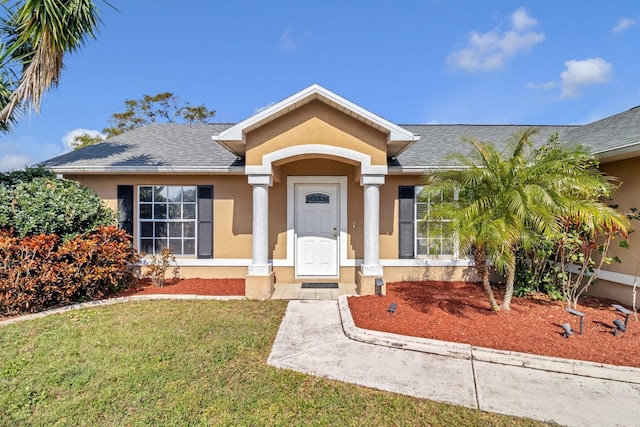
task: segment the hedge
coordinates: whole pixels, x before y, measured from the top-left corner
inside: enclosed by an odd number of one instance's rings
[[[104,226],[64,241],[56,234],[44,234],[20,238],[10,231],[0,231],[0,315],[5,316],[36,312],[52,307],[69,304],[74,302],[99,299],[116,290],[128,286],[133,279],[129,266],[139,260],[139,254],[131,245],[130,236],[113,226]]]

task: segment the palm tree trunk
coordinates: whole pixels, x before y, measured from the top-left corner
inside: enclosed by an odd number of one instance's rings
[[[492,311],[497,312],[500,310],[500,306],[496,303],[495,299],[489,280],[489,269],[487,265],[486,253],[485,253],[483,248],[476,247],[473,252],[474,254],[475,265],[479,276],[482,278],[482,284],[485,292],[488,298],[490,305]]]
[[[507,277],[505,293],[503,301],[502,308],[506,311],[510,311],[510,305],[514,290],[515,272],[515,266],[509,266],[507,270]]]

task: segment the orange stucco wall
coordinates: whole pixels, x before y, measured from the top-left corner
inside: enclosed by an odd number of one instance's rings
[[[75,180],[94,190],[111,208],[117,208],[117,185],[214,185],[214,258],[235,258],[246,259],[252,257],[252,198],[251,187],[247,182],[247,177],[243,175],[211,176],[165,175],[69,175],[64,177]],[[134,217],[137,217],[137,203],[134,203]],[[137,238],[134,227],[134,243]]]
[[[246,165],[262,165],[262,155],[289,147],[305,144],[320,144],[346,148],[364,153],[371,157],[371,163],[375,165],[386,165],[387,158],[386,145],[386,135],[355,119],[319,101],[314,101],[248,133],[246,149]]]
[[[252,189],[244,175],[209,176],[195,175],[69,175],[65,177],[78,181],[92,189],[112,208],[117,208],[117,185],[214,185],[214,258],[239,259],[250,259],[252,255]],[[335,160],[321,158],[297,160],[277,166],[280,178],[269,190],[269,257],[275,260],[287,259],[287,179],[291,176],[343,176],[347,178],[347,259],[362,259],[364,255],[363,241],[364,201],[363,189],[358,180],[360,167]],[[398,255],[398,185],[420,185],[420,177],[389,175],[380,189],[380,259],[396,259]],[[134,216],[137,217],[137,204],[134,204]]]
[[[622,182],[613,199],[613,204],[617,204],[620,211],[627,212],[632,208],[636,208],[640,209],[640,183],[638,179],[640,167],[640,157],[602,164],[600,168],[604,173],[619,178]],[[629,249],[620,248],[615,241],[609,254],[613,256],[617,256],[621,259],[622,263],[613,263],[604,267],[604,270],[612,271],[625,274],[634,275],[640,262],[640,221],[632,221],[631,226],[638,231],[632,232],[629,236],[628,240],[630,245]]]

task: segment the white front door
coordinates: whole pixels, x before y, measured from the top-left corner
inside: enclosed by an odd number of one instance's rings
[[[338,185],[329,184],[323,185],[297,184],[295,193],[296,219],[295,225],[296,237],[296,276],[317,276],[338,277],[338,237],[339,233],[338,214],[339,205],[338,200]]]

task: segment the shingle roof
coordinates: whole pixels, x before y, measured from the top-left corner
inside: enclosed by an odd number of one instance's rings
[[[390,166],[405,168],[419,168],[443,166],[447,162],[447,158],[454,153],[468,153],[470,146],[462,139],[466,137],[478,139],[483,142],[491,142],[499,148],[504,146],[513,134],[526,128],[533,127],[539,130],[533,138],[534,144],[540,144],[546,141],[551,133],[558,132],[562,138],[565,133],[575,128],[575,126],[540,126],[518,125],[402,125],[402,127],[420,136],[420,140],[398,156],[390,161]]]
[[[208,173],[243,172],[244,162],[211,138],[234,124],[152,124],[126,133],[99,144],[65,154],[47,161],[43,164],[59,173],[76,172],[195,172]],[[446,165],[448,156],[453,153],[467,153],[470,146],[462,140],[465,136],[484,141],[489,141],[502,148],[514,133],[528,127],[535,127],[538,131],[534,138],[534,144],[542,144],[553,132],[559,132],[561,141],[584,144],[596,153],[613,153],[631,146],[634,153],[640,146],[640,108],[636,107],[625,112],[582,126],[477,125],[401,125],[401,127],[420,136],[419,140],[396,157],[389,160],[391,171],[418,171],[426,168]]]
[[[626,111],[577,128],[567,133],[566,138],[568,142],[581,143],[590,148],[596,154],[611,152],[635,145],[640,145],[640,106],[638,106]]]
[[[236,166],[244,166],[237,157],[212,140],[212,136],[231,126],[230,124],[161,124],[155,123],[114,137],[102,143],[97,144],[59,156],[44,162],[45,166],[53,168],[57,172],[72,171],[135,171],[139,172],[150,171],[223,171]]]

